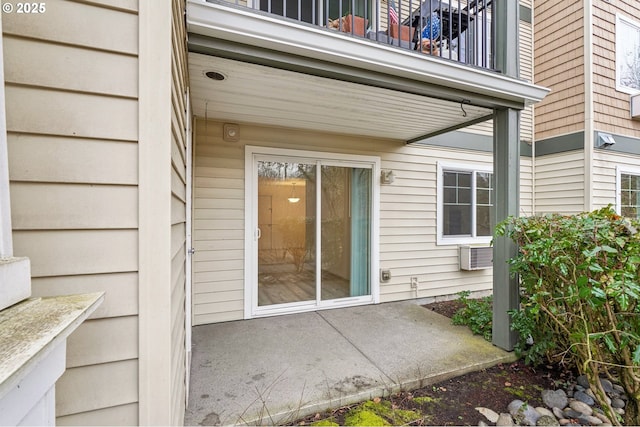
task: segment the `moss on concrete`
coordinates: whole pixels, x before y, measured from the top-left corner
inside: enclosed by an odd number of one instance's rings
[[[370,400],[358,406],[350,411],[345,418],[345,424],[349,426],[363,426],[368,425],[375,426],[398,425],[406,424],[421,418],[422,416],[419,412],[410,410],[404,410],[393,407],[390,401],[376,400]]]
[[[339,426],[339,424],[333,421],[333,420],[329,418],[327,419],[321,420],[313,422],[311,425],[312,426],[326,426],[328,427]]]

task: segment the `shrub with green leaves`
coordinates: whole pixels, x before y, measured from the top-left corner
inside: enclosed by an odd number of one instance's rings
[[[568,216],[556,215],[510,218],[497,225],[497,235],[509,236],[519,247],[518,256],[509,261],[513,272],[519,275],[521,287],[521,310],[513,313],[513,327],[520,333],[521,341],[517,348],[529,362],[539,362],[545,359],[571,364],[587,376],[599,403],[614,423],[621,423],[607,401],[599,377],[607,377],[621,384],[629,397],[624,423],[628,425],[640,425],[639,407],[640,399],[640,255],[640,222],[619,216],[609,206],[594,212]]]
[[[452,323],[456,325],[465,325],[469,327],[474,334],[481,335],[488,341],[492,342],[492,295],[478,299],[469,299],[470,291],[461,291],[459,295],[458,301],[462,303],[463,307],[458,310],[452,317]]]

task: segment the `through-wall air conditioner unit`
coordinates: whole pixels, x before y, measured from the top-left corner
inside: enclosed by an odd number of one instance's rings
[[[460,269],[469,271],[485,269],[492,267],[493,253],[493,247],[489,246],[460,246]]]
[[[640,120],[640,94],[638,95],[631,96],[630,104],[630,108],[631,118],[634,120]]]

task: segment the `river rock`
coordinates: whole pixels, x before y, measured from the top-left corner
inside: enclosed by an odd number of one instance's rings
[[[610,393],[614,390],[613,385],[611,381],[605,378],[601,378],[600,381],[601,384],[603,389],[606,393]]]
[[[496,422],[496,426],[513,426],[513,420],[510,414],[505,413],[501,413],[498,418]]]
[[[511,401],[508,406],[507,409],[512,416],[519,411],[519,410],[524,404],[525,403],[521,400],[518,399]]]
[[[565,418],[565,416],[562,409],[558,407],[554,407],[552,410],[555,417],[559,419]]]
[[[499,414],[492,410],[488,408],[480,407],[476,407],[475,409],[488,419],[491,423],[496,423],[499,417]]]
[[[578,400],[574,400],[569,403],[570,408],[587,416],[588,416],[592,415],[593,411],[593,409],[587,404],[583,402]]]
[[[557,419],[553,416],[545,415],[541,415],[536,422],[536,426],[559,426],[559,423]]]
[[[536,407],[535,409],[541,416],[545,415],[550,416],[555,418],[555,417],[554,413],[550,410],[544,407]]]
[[[613,398],[611,402],[611,406],[614,408],[624,408],[625,406],[625,401],[620,398]]]
[[[604,414],[596,411],[595,410],[593,415],[602,421],[602,423],[611,425],[611,423],[610,419]]]
[[[589,416],[585,417],[589,424],[593,426],[598,426],[604,423],[603,422],[603,421],[597,417],[593,416]]]
[[[567,408],[563,410],[564,418],[571,419],[577,419],[585,415],[578,411],[576,411],[570,408]]]
[[[579,392],[574,393],[574,398],[592,407],[595,403],[594,399],[586,393],[578,391]]]
[[[512,416],[514,421],[519,425],[535,426],[537,421],[540,417],[540,414],[531,406],[527,404],[520,400],[516,399],[509,404],[508,407],[509,412]]]
[[[586,389],[588,389],[590,386],[586,375],[581,375],[576,378],[578,384]]]
[[[543,390],[541,395],[543,402],[547,407],[552,408],[556,408],[564,409],[568,404],[568,399],[565,391],[561,389],[556,390]]]

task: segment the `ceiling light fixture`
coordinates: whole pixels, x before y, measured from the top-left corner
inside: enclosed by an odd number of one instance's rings
[[[295,187],[296,183],[294,182],[292,185],[291,195],[288,199],[289,202],[292,203],[298,203],[300,200],[300,198],[295,196]]]
[[[218,81],[222,81],[226,79],[226,76],[219,72],[213,71],[207,71],[206,73],[205,71],[205,76],[213,80]]]

